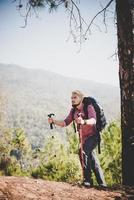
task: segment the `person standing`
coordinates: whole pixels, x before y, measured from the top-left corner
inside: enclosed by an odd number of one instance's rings
[[[72,107],[69,114],[68,115],[64,120],[57,120],[53,118],[49,118],[48,121],[51,124],[53,124],[57,125],[61,127],[64,127],[68,126],[74,120],[77,125],[77,129],[79,134],[81,145],[81,147],[79,151],[79,155],[82,168],[83,172],[83,184],[85,187],[89,187],[93,185],[92,174],[92,172],[94,172],[97,182],[101,187],[106,187],[106,184],[102,169],[101,167],[95,151],[94,151],[98,143],[98,135],[96,129],[96,113],[94,107],[90,103],[87,108],[88,118],[85,119],[84,106],[83,102],[84,96],[82,92],[78,90],[76,90],[72,92],[71,100],[72,104]]]

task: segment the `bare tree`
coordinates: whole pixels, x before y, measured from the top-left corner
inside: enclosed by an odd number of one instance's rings
[[[117,25],[118,48],[119,68],[120,93],[121,95],[121,118],[122,140],[122,183],[125,185],[134,185],[134,0],[115,0],[116,9]],[[100,10],[88,24],[82,16],[78,5],[80,0],[26,0],[26,6],[25,23],[24,28],[27,24],[28,17],[32,11],[36,12],[34,11],[39,7],[48,7],[50,11],[51,11],[61,5],[64,5],[68,11],[70,15],[70,29],[74,40],[80,42],[80,44],[87,39],[87,35],[96,18],[103,13],[104,17],[104,25],[105,23],[105,18],[108,7],[112,4],[113,0],[108,1],[105,7]],[[18,3],[18,8],[20,12],[22,8],[24,0],[13,0]]]

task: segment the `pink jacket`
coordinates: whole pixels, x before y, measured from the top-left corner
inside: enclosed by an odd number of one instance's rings
[[[82,134],[83,142],[84,142],[86,138],[90,136],[95,134],[96,133],[96,129],[95,125],[81,125],[82,130]],[[94,107],[91,105],[89,105],[87,109],[88,109],[88,119],[93,118],[96,120],[96,113]],[[73,113],[73,107],[70,111],[69,115],[68,115],[64,121],[65,122],[65,126],[68,126],[73,120],[72,111]],[[82,116],[84,119],[85,115],[83,109],[83,104],[80,110],[76,109],[74,115],[74,121],[77,117],[78,119],[78,114],[81,113],[82,113]]]

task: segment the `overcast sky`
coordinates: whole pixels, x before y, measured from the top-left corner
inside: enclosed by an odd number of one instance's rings
[[[33,15],[29,18],[27,28],[21,28],[24,24],[24,19],[19,14],[16,8],[15,4],[11,3],[13,0],[0,0],[0,34],[1,32],[0,41],[0,62],[10,64],[17,64],[25,67],[46,69],[67,76],[76,77],[110,84],[118,86],[118,60],[115,59],[115,57],[111,57],[117,50],[116,28],[115,27],[113,16],[112,17],[110,13],[107,17],[107,26],[109,32],[105,33],[105,27],[102,23],[103,19],[102,17],[98,17],[94,24],[100,25],[101,30],[100,32],[96,25],[93,26],[91,34],[86,42],[82,46],[81,51],[79,51],[79,45],[73,42],[71,37],[68,41],[69,35],[69,19],[67,14],[64,9],[59,9],[51,14],[49,14],[47,9],[43,9],[39,12],[39,16],[38,18]],[[85,0],[83,6],[81,3],[81,10],[84,11],[83,14],[87,18],[88,22],[101,7],[98,0],[91,1]],[[105,5],[108,0],[102,0],[102,5]],[[112,10],[113,6],[108,10]]]

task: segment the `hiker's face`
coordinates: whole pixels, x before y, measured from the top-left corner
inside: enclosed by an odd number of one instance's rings
[[[71,99],[72,103],[72,106],[78,106],[81,102],[81,98],[77,95],[72,95]]]

